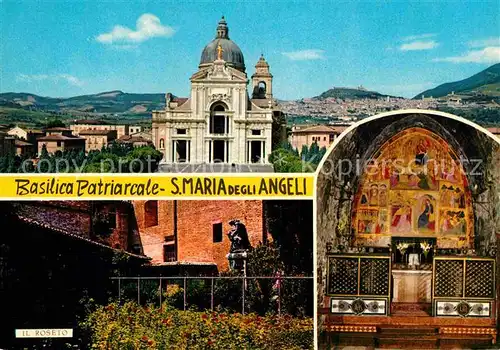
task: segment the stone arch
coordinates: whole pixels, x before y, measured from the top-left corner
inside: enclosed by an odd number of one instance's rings
[[[260,81],[254,86],[253,97],[256,98],[265,98],[267,93],[267,85],[266,81],[262,80]]]
[[[229,126],[227,113],[228,107],[224,102],[220,101],[216,101],[210,106],[209,129],[211,134],[225,134],[229,133]]]
[[[333,143],[320,163],[316,173],[316,188],[317,192],[315,209],[316,223],[317,274],[321,281],[326,279],[326,255],[328,250],[341,244],[349,245],[356,242],[355,237],[356,232],[352,230],[351,217],[355,197],[362,180],[361,174],[365,169],[363,164],[377,153],[384,143],[402,131],[411,128],[423,128],[445,140],[458,157],[463,159],[463,166],[466,172],[472,207],[474,240],[470,244],[479,255],[488,256],[496,249],[497,241],[496,237],[500,234],[500,141],[487,130],[466,119],[443,112],[413,109],[387,112],[364,119],[346,129]],[[318,288],[318,303],[321,304],[324,296],[324,283],[319,283]]]

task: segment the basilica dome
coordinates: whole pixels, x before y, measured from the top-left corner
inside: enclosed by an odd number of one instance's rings
[[[236,43],[229,39],[228,33],[229,29],[223,16],[218,25],[216,38],[203,48],[199,68],[207,67],[220,57],[230,66],[235,68],[241,71],[245,71],[244,58],[242,52]]]

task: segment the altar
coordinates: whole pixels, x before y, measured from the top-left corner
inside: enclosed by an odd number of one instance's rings
[[[392,302],[409,303],[432,303],[432,271],[428,270],[392,270],[393,286]]]
[[[449,132],[444,133],[449,123],[441,131],[438,118],[420,119],[415,115],[405,115],[391,123],[380,122],[378,132],[368,127],[348,135],[344,144],[339,143],[329,156],[329,170],[346,159],[364,162],[361,172],[348,176],[338,176],[336,171],[329,171],[334,175],[319,174],[317,179],[318,197],[317,213],[318,275],[325,279],[318,283],[319,323],[326,340],[319,343],[320,348],[364,347],[369,348],[417,348],[440,349],[489,348],[496,340],[500,310],[498,295],[500,280],[497,267],[500,242],[498,232],[492,229],[498,217],[498,201],[491,195],[498,192],[500,175],[498,162],[488,164],[483,174],[497,173],[496,177],[469,176],[472,171],[467,162],[481,154],[488,154],[484,145],[475,149],[470,143],[476,132],[464,131],[458,140]],[[488,156],[498,160],[499,148]],[[358,139],[364,141],[352,147],[351,142]],[[373,135],[373,141],[365,141]]]

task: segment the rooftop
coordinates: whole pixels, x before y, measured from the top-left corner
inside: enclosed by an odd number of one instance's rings
[[[16,139],[15,142],[15,146],[18,147],[33,146],[32,144],[18,139]]]
[[[320,125],[317,125],[313,126],[306,127],[300,128],[298,128],[292,131],[292,133],[333,133],[341,133],[348,127],[346,126],[332,126]]]
[[[74,123],[77,124],[82,124],[99,125],[106,125],[107,123],[103,121],[99,120],[87,119],[82,119],[80,120],[75,120]]]
[[[38,141],[57,141],[76,140],[84,140],[86,139],[75,136],[54,135],[48,135],[46,136],[45,136],[37,138]]]
[[[81,135],[107,135],[114,132],[113,130],[82,130],[77,132]]]

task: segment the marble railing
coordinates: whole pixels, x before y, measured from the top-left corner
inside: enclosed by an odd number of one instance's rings
[[[327,289],[327,294],[330,298],[330,312],[338,314],[350,314],[387,315],[389,310],[391,275],[391,259],[389,255],[364,254],[333,254],[328,256]]]
[[[434,316],[453,317],[491,317],[494,315],[493,311],[496,294],[495,279],[495,273],[496,267],[494,258],[486,258],[466,256],[438,256],[434,258],[433,269],[433,312]]]

